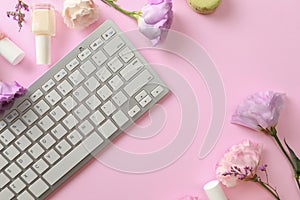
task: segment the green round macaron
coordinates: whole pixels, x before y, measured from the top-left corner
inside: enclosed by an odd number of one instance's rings
[[[197,12],[201,14],[209,14],[215,11],[216,9],[219,5],[221,1],[222,0],[187,0],[191,8]]]

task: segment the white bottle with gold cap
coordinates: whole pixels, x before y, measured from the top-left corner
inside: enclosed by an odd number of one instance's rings
[[[37,36],[35,36],[36,44],[36,63],[39,64],[50,64],[51,62],[51,36],[54,36],[56,31],[55,12],[54,8],[51,4],[45,3],[37,3],[31,5],[31,12],[32,24],[31,28],[32,32]]]

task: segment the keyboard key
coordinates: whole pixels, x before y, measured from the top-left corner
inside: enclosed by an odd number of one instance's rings
[[[87,136],[94,128],[89,122],[90,121],[86,120],[81,124],[79,125],[79,129],[83,135]]]
[[[0,174],[0,188],[2,189],[10,180],[2,171]]]
[[[108,116],[110,116],[116,109],[116,108],[112,102],[111,101],[107,101],[102,107],[101,105],[101,110]]]
[[[95,132],[86,138],[84,142],[80,144],[68,154],[54,166],[51,167],[43,176],[44,179],[51,185],[55,184],[55,183],[63,177],[81,161],[86,157],[94,150],[103,142],[103,139]]]
[[[31,147],[28,152],[29,152],[30,155],[35,159],[39,158],[44,152],[44,149],[37,143]]]
[[[0,151],[5,148],[3,146],[0,142]]]
[[[34,198],[28,191],[24,191],[19,195],[18,195],[17,199],[20,200],[34,200]]]
[[[17,111],[15,110],[14,110],[6,116],[5,120],[9,123],[16,119],[18,116],[19,115]]]
[[[78,58],[82,61],[86,59],[90,54],[91,56],[91,51],[87,48],[88,49],[84,49],[79,55],[78,53]]]
[[[104,86],[100,88],[97,92],[98,96],[99,95],[103,101],[107,100],[112,94],[112,91],[107,87],[109,86],[104,85]]]
[[[144,90],[142,90],[139,94],[135,96],[136,101],[139,102],[144,98],[147,96],[147,92]]]
[[[39,98],[43,96],[43,94],[41,90],[39,89],[37,89],[30,97],[30,98],[32,102],[36,102]]]
[[[102,37],[106,40],[108,40],[110,38],[116,33],[114,29],[113,28],[109,28],[103,35],[102,33]]]
[[[97,40],[96,40],[90,45],[91,49],[95,51],[96,50],[104,43],[99,37]]]
[[[40,160],[36,162],[33,166],[33,169],[39,174],[41,174],[49,168],[48,164],[42,159],[40,159]]]
[[[78,124],[78,122],[76,118],[71,114],[67,116],[63,121],[63,122],[68,129],[70,130]]]
[[[54,123],[50,118],[49,116],[46,116],[37,123],[41,126],[40,127],[45,131],[48,131],[54,124]]]
[[[39,197],[46,192],[49,187],[42,179],[38,179],[37,181],[32,184],[29,188],[29,189],[35,196],[37,198]]]
[[[21,175],[22,179],[28,184],[32,183],[38,176],[37,175],[30,167],[28,170]]]
[[[118,90],[124,83],[118,75],[115,76],[108,82],[111,87],[112,87],[114,91]]]
[[[108,67],[114,72],[116,72],[121,68],[123,67],[123,63],[116,57],[115,57],[107,63]]]
[[[126,80],[128,81],[130,79],[141,70],[144,66],[138,58],[135,58],[132,62],[128,64],[125,68],[120,71],[121,76]]]
[[[67,98],[62,101],[62,104],[65,109],[69,112],[75,107],[77,106],[77,102],[70,96],[67,97]]]
[[[44,136],[40,141],[41,145],[46,149],[48,149],[53,145],[54,145],[56,141],[55,140],[50,134],[48,134]]]
[[[61,155],[63,155],[67,153],[71,148],[71,146],[66,140],[62,140],[59,144],[57,144],[55,148],[56,148]]]
[[[112,121],[108,119],[108,120],[103,123],[104,124],[100,126],[99,129],[98,129],[101,134],[107,139],[114,133],[118,130],[116,126],[114,125]]]
[[[39,101],[34,107],[35,111],[41,116],[47,112],[50,108],[48,104],[43,100]]]
[[[114,37],[110,42],[106,44],[103,48],[108,55],[111,56],[113,55],[122,48],[125,44],[123,40],[119,37]]]
[[[131,117],[133,117],[141,111],[141,109],[136,105],[128,111],[128,115]]]
[[[119,106],[122,106],[128,99],[122,91],[119,91],[115,96],[113,96],[112,100],[113,98],[114,102]]]
[[[43,133],[35,124],[31,129],[28,130],[26,134],[27,134],[27,136],[33,141],[35,141],[44,134]]]
[[[98,80],[94,77],[89,78],[84,84],[85,84],[85,85],[89,90],[90,91],[92,92],[100,86],[100,84]]]
[[[3,155],[4,155],[11,161],[19,155],[20,154],[19,150],[14,146],[12,145],[10,146],[3,151]]]
[[[134,79],[124,87],[125,92],[130,96],[132,96],[139,90],[154,78],[153,77],[149,72],[150,71],[145,70],[141,73]]]
[[[13,163],[5,169],[6,174],[8,174],[12,179],[16,177],[21,171],[21,169],[14,163]]]
[[[15,123],[12,123],[14,124],[10,127],[13,132],[17,135],[19,135],[24,131],[25,131],[27,127],[25,125],[22,121],[18,119]]]
[[[69,71],[71,71],[80,64],[78,60],[75,58],[67,64],[66,67]]]
[[[27,125],[32,125],[38,118],[38,116],[33,112],[35,111],[29,110],[22,116],[22,118]]]
[[[3,131],[0,135],[0,141],[5,145],[9,145],[15,138],[14,134],[10,131],[7,129]]]
[[[67,72],[63,69],[62,68],[59,72],[54,75],[55,80],[58,81],[59,81],[64,78],[67,74]]]
[[[31,145],[31,141],[24,135],[22,135],[15,143],[16,146],[22,151],[26,150],[28,146],[29,147]]]
[[[101,103],[101,101],[95,96],[97,95],[93,95],[86,100],[86,104],[88,105],[91,110],[95,110]]]
[[[148,94],[144,99],[139,102],[139,104],[143,107],[147,106],[152,100],[152,99]]]
[[[75,71],[68,77],[71,82],[74,84],[72,85],[77,85],[81,83],[84,79],[84,77],[78,70],[76,71]]]
[[[5,190],[0,191],[0,199],[3,200],[1,199],[6,200],[11,200],[14,196],[13,192],[9,189],[7,188],[3,189]]]
[[[85,99],[88,95],[89,93],[81,86],[73,92],[73,95],[76,97],[79,102],[83,101],[83,99]]]
[[[104,53],[100,50],[101,51],[98,51],[94,56],[93,54],[92,59],[98,66],[102,66],[106,61],[108,59]]]
[[[79,119],[82,120],[89,114],[89,111],[82,103],[74,112]]]
[[[120,110],[112,116],[112,118],[116,124],[120,127],[122,127],[125,123],[129,121],[128,117]]]
[[[10,184],[10,188],[16,193],[18,193],[26,187],[25,183],[19,178],[17,178],[17,179],[13,181],[14,182]]]
[[[46,92],[52,88],[55,84],[55,82],[51,79],[49,79],[42,87],[42,89]]]
[[[127,62],[133,58],[135,56],[132,50],[127,47],[125,47],[119,54],[119,55],[123,61],[127,63]]]
[[[88,60],[89,61],[87,61],[83,64],[80,66],[80,68],[86,76],[88,76],[96,70],[96,66],[95,68],[94,64],[90,63],[92,62]]]
[[[106,67],[102,67],[98,72],[96,72],[97,77],[103,82],[104,82],[112,76],[112,74]]]
[[[47,162],[51,165],[55,163],[60,157],[60,155],[53,149],[52,149],[47,153],[46,153],[44,157]]]
[[[57,88],[60,93],[64,96],[68,94],[73,90],[73,88],[70,83],[66,80],[65,80],[59,84]]]
[[[25,101],[21,103],[18,107],[18,110],[21,112],[25,111],[25,110],[31,106],[31,104],[29,100],[25,100]],[[1,124],[0,126],[0,131],[1,129]]]
[[[103,115],[104,114],[101,114],[97,109],[97,111],[93,113],[90,117],[91,121],[97,126],[102,122],[106,119],[105,118]]]
[[[82,136],[80,134],[77,130],[75,130],[71,132],[67,137],[68,141],[73,145],[77,145],[82,139]]]
[[[55,107],[50,113],[50,114],[57,122],[63,118],[66,114],[64,110],[59,106]]]
[[[24,169],[28,167],[33,161],[29,156],[27,153],[23,153],[17,160],[17,163]]]
[[[7,162],[6,158],[4,158],[0,153],[0,170],[1,170],[8,164],[8,160]]]
[[[60,124],[59,123],[56,127],[51,130],[51,132],[58,141],[60,139],[67,134],[67,130]]]
[[[53,106],[58,103],[61,99],[61,96],[55,91],[57,90],[52,90],[52,91],[48,93],[45,97],[45,98],[48,102],[49,104]]]
[[[4,129],[7,125],[6,122],[5,123],[2,119],[0,122],[0,131]]]

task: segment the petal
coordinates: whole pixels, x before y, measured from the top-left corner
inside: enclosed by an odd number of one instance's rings
[[[158,22],[163,19],[168,19],[169,17],[168,12],[170,12],[172,8],[172,5],[164,2],[165,3],[163,3],[156,5],[148,5],[143,8],[142,11],[143,14],[142,15],[144,19],[147,24],[153,24]]]

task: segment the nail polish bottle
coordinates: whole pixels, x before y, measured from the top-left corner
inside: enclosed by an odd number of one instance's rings
[[[204,185],[204,187],[203,187],[209,200],[227,200],[227,198],[224,193],[220,185],[218,180],[214,180],[212,181],[211,181]]]
[[[31,29],[34,34],[35,34],[36,50],[36,63],[39,64],[50,64],[51,62],[51,36],[54,36],[56,31],[55,13],[55,9],[54,8],[51,4],[45,3],[37,3],[31,5]]]
[[[0,31],[0,55],[2,56],[9,62],[13,65],[15,65],[22,61],[25,55],[25,53],[8,38],[4,33]]]

